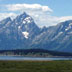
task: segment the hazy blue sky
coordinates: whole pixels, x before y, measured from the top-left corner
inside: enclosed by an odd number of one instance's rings
[[[0,0],[0,15],[1,16],[0,19],[2,19],[5,18],[7,15],[9,16],[12,16],[12,13],[14,15],[13,17],[16,15],[17,12],[19,14],[22,11],[23,12],[24,11],[28,12],[29,14],[31,14],[31,16],[35,18],[36,23],[37,23],[42,26],[44,25],[49,26],[49,25],[54,25],[59,22],[61,21],[72,19],[72,0]],[[26,5],[27,7],[23,9],[23,7],[22,7],[24,4],[28,4]],[[31,5],[32,8],[32,5],[35,6],[35,8],[33,8],[32,9],[28,6]],[[31,12],[32,12],[37,15],[34,17]],[[14,10],[13,9],[11,10],[10,7],[12,8],[14,7],[15,8],[16,7],[16,10],[15,9]],[[20,4],[19,6],[15,4]],[[37,4],[36,6],[32,4]],[[22,9],[18,9],[18,7]],[[43,9],[43,13],[41,9]],[[7,5],[10,5],[10,6],[7,6]],[[5,14],[6,16],[4,17]],[[45,9],[43,9],[44,7]],[[45,12],[44,10],[46,10]],[[42,20],[43,22],[41,22]],[[37,5],[37,8],[36,8]],[[21,5],[23,5],[21,6]],[[41,5],[39,6],[39,5]],[[40,7],[40,6],[42,6]],[[41,8],[41,7],[43,7]],[[48,9],[47,8],[48,7]],[[28,9],[30,9],[28,10]],[[37,17],[39,17],[37,18]],[[45,18],[47,18],[45,19]],[[47,20],[47,19],[49,19]],[[51,20],[51,19],[53,19]],[[17,7],[16,6],[17,6]],[[47,6],[47,7],[46,7]],[[39,8],[38,7],[39,7]],[[34,10],[33,9],[34,9]],[[33,10],[33,11],[32,10]],[[10,14],[9,13],[10,13]],[[9,14],[9,15],[8,14]],[[44,19],[43,18],[44,18]],[[43,24],[42,24],[43,23]]]

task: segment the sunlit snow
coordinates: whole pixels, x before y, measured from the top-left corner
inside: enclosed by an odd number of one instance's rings
[[[23,21],[23,24],[27,23],[25,22],[27,21]]]
[[[20,27],[22,26],[18,26],[18,29],[22,28]]]
[[[29,33],[27,32],[22,32],[22,33],[27,40],[28,38]]]
[[[31,23],[32,22],[31,17],[27,17],[26,19],[25,17],[25,21],[28,23]]]
[[[71,30],[71,26],[70,26],[66,28],[65,31],[69,30],[70,28]]]

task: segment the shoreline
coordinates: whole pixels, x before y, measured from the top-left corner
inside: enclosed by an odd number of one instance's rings
[[[72,60],[72,57],[29,57],[21,56],[15,55],[17,56],[11,55],[1,55],[0,57],[0,61],[60,61],[58,60],[62,61],[62,60],[64,61],[67,60],[65,61]]]

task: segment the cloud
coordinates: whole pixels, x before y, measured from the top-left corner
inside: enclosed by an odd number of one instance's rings
[[[59,20],[61,22],[68,20],[72,20],[72,16],[62,16],[64,17],[60,17]]]
[[[39,4],[10,4],[5,6],[7,7],[9,11],[17,11],[26,9],[33,10],[37,10],[47,12],[52,12],[52,9],[47,6],[43,6]]]
[[[36,24],[41,27],[46,26],[50,26],[55,25],[60,22],[67,20],[72,20],[72,16],[61,16],[63,17],[52,16],[53,11],[50,7],[49,9],[49,6],[46,6],[38,4],[7,4],[9,5],[4,5],[0,6],[0,11],[3,11],[7,13],[0,13],[0,21],[1,19],[11,16],[9,17],[15,18],[17,15],[23,13],[21,12],[26,12],[28,14],[34,19]]]
[[[5,18],[9,17],[14,18],[17,16],[15,13],[0,13],[0,21]]]

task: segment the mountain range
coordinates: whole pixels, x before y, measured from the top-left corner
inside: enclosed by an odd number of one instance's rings
[[[20,15],[19,15],[14,19],[13,20],[9,17],[1,21],[0,22],[0,50],[9,50],[24,49],[41,49],[53,51],[68,52],[70,52],[71,54],[72,50],[72,20],[67,20],[69,21],[62,22],[54,26],[46,27],[45,26],[41,28],[38,26],[37,25],[34,21],[34,19],[26,13],[25,12],[23,13]]]

